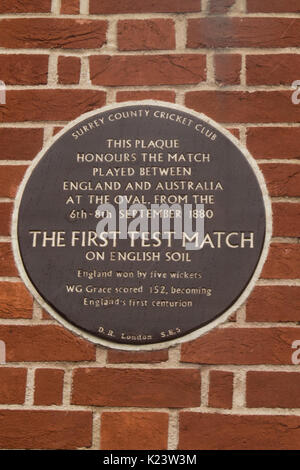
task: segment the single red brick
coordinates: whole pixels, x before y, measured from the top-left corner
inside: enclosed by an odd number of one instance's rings
[[[233,390],[233,373],[216,370],[210,372],[209,379],[209,395],[208,406],[215,408],[223,408],[228,409],[232,408]]]
[[[32,318],[33,299],[23,284],[19,282],[0,282],[0,302],[1,306],[0,311],[0,318]]]
[[[237,320],[237,313],[234,313],[228,317],[227,321],[230,322],[236,322]]]
[[[300,166],[296,164],[271,164],[267,163],[265,164],[261,164],[260,167],[263,172],[268,188],[269,192],[271,196],[286,196],[295,197],[300,196]]]
[[[300,57],[296,54],[264,54],[262,55],[248,55],[246,58],[247,85],[291,85],[296,78],[300,76]]]
[[[246,364],[291,364],[292,351],[291,346],[294,341],[299,339],[299,328],[269,327],[271,328],[218,328],[202,336],[196,340],[182,345],[181,358],[182,362],[186,362],[206,364],[235,364],[239,365]]]
[[[215,72],[216,82],[222,86],[227,85],[233,85],[240,84],[241,62],[241,55],[237,54],[217,54],[214,56],[215,68]]]
[[[206,114],[210,117],[220,122],[264,123],[273,122],[300,122],[300,107],[293,104],[291,100],[291,91],[259,91],[255,92],[229,91],[193,91],[186,93],[186,106]]]
[[[187,40],[187,48],[204,48],[253,47],[262,48],[266,47],[270,48],[298,47],[299,43],[299,35],[300,19],[290,18],[246,18],[219,16],[221,17],[199,18],[193,18],[188,21]],[[288,29],[288,34],[285,33]]]
[[[79,0],[61,0],[61,6],[60,13],[63,14],[79,14],[80,12],[80,5]]]
[[[296,159],[300,159],[299,141],[300,139],[300,127],[254,127],[247,129],[247,145],[249,150],[255,158],[262,159],[275,158],[282,159],[287,158]]]
[[[228,130],[238,139],[240,139],[240,130],[236,128],[230,128],[226,129]]]
[[[47,121],[69,121],[84,113],[100,107],[105,104],[106,95],[105,92],[96,90],[70,89],[28,90],[12,90],[7,92],[7,101],[6,106],[0,106],[0,121],[5,122]]]
[[[63,391],[64,370],[60,369],[37,369],[35,372],[35,383],[34,400],[34,404],[43,406],[46,405],[62,405]]]
[[[299,13],[300,9],[299,0],[263,0],[265,1],[257,0],[247,0],[247,11],[250,13],[286,13],[284,12],[293,13]]]
[[[157,100],[171,102],[175,102],[176,97],[175,92],[166,90],[158,90],[152,91],[154,90],[148,91],[141,90],[139,91],[123,91],[117,92],[116,99],[117,102],[121,102],[134,100],[138,101],[143,100]]]
[[[53,130],[53,137],[55,135],[63,129],[63,127],[55,127]]]
[[[4,203],[0,203],[0,236],[10,236],[11,219],[13,208],[13,203],[7,202],[8,203],[2,202]]]
[[[118,48],[123,51],[151,50],[175,49],[175,28],[174,21],[170,19],[153,19],[149,20],[122,20],[118,22]]]
[[[142,85],[165,85],[188,84],[195,84],[205,80],[206,74],[206,59],[204,55],[198,55],[188,54],[184,55],[176,54],[172,55],[146,55],[98,56],[90,56],[91,77],[93,85],[119,86]]]
[[[0,276],[10,276],[14,277],[19,275],[18,271],[15,265],[14,259],[12,251],[12,247],[10,243],[2,242],[0,244]]]
[[[230,415],[206,413],[182,412],[180,416],[179,439],[179,449],[206,450],[277,450],[279,445],[281,450],[295,449],[299,449],[300,431],[300,417],[291,416],[261,415],[257,416],[249,415]]]
[[[210,0],[209,3],[209,12],[213,14],[225,14],[230,11],[231,8],[235,5],[236,1],[237,0]]]
[[[168,414],[157,412],[103,412],[101,419],[101,450],[154,450],[167,449],[168,433]]]
[[[49,56],[47,55],[12,54],[12,55],[7,54],[3,55],[0,55],[0,60],[1,80],[5,82],[6,85],[34,85],[47,84],[48,76],[48,64]]]
[[[254,371],[247,372],[246,389],[246,397],[247,407],[254,408],[264,407],[265,408],[300,408],[300,396],[299,392],[300,386],[300,376],[299,372],[276,372]]]
[[[260,322],[300,322],[300,287],[296,286],[278,286],[257,286],[252,293],[247,303],[246,309],[247,315],[247,321]]]
[[[9,48],[46,48],[79,49],[100,48],[106,41],[107,22],[99,20],[43,18],[17,18],[13,19],[4,19],[0,20],[0,47]]]
[[[18,187],[20,184],[27,169],[27,167],[22,165],[9,165],[5,166],[1,166],[0,181],[0,197],[14,198],[16,194]]]
[[[273,243],[270,248],[268,257],[263,269],[261,277],[268,279],[298,279],[300,276],[300,245],[298,244]]]
[[[39,128],[0,128],[0,149],[1,147],[0,159],[11,160],[30,160],[34,158],[41,149],[43,144],[43,129]]]
[[[0,367],[0,404],[23,404],[25,400],[26,385],[27,373],[27,369],[23,368],[14,368]]]
[[[51,0],[27,0],[24,3],[24,0],[1,0],[0,7],[0,13],[46,13],[51,12]]]
[[[45,320],[53,320],[53,317],[43,309],[42,310],[42,319]]]
[[[90,0],[90,14],[111,14],[134,13],[172,13],[197,12],[201,11],[201,0],[185,0],[183,3],[182,0],[135,0],[134,2],[131,0],[110,0]]]
[[[95,346],[88,342],[74,335],[64,328],[54,325],[33,325],[29,326],[19,325],[0,325],[0,337],[6,344],[6,353],[8,362],[16,362],[21,361],[28,362],[45,361],[43,362],[56,361],[88,361],[95,360]]]
[[[277,237],[299,237],[300,229],[300,204],[294,203],[273,203],[272,207],[273,211],[273,235]]]
[[[0,410],[0,447],[7,449],[74,449],[92,446],[92,413],[88,411],[24,410]]]
[[[63,56],[58,57],[58,82],[61,84],[78,84],[80,79],[81,64],[81,60],[79,57],[69,56],[70,57]]]
[[[200,376],[199,371],[188,369],[133,369],[83,368],[74,370],[73,385],[72,404],[92,405],[101,406],[125,406],[148,407],[166,407],[173,408],[199,406],[200,402]]]
[[[168,351],[167,349],[155,351],[131,351],[133,352],[114,350],[108,350],[107,362],[110,363],[152,363],[163,362],[168,360]]]

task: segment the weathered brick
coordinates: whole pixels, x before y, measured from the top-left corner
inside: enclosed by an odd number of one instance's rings
[[[175,92],[166,90],[157,90],[153,91],[141,90],[135,91],[121,91],[117,92],[116,99],[117,102],[121,102],[135,100],[137,101],[142,100],[158,100],[171,102],[175,102]]]
[[[142,85],[165,85],[188,84],[195,84],[205,80],[206,74],[205,68],[206,64],[206,60],[204,55],[199,55],[189,54],[183,55],[177,54],[169,55],[147,55],[97,56],[90,56],[91,76],[93,85],[119,86]]]
[[[0,236],[10,236],[11,219],[13,208],[13,203],[7,202],[2,202],[4,203],[0,203]]]
[[[131,351],[133,352],[116,350],[109,349],[107,356],[107,362],[110,363],[154,363],[163,362],[168,360],[168,351],[167,349],[155,351]]]
[[[238,139],[240,139],[240,130],[236,128],[230,128],[226,129],[228,130]]]
[[[0,447],[7,449],[74,449],[86,447],[90,447],[92,443],[92,413],[88,411],[24,410],[0,410]]]
[[[235,85],[240,83],[241,63],[241,55],[237,54],[216,54],[214,57],[216,82],[221,86],[230,85]]]
[[[103,412],[101,419],[101,444],[100,449],[105,450],[154,450],[167,449],[168,433],[168,413],[152,412]]]
[[[100,48],[106,41],[107,22],[99,20],[43,18],[17,18],[15,19],[4,19],[0,20],[0,47],[9,48],[51,48],[74,49],[79,49]]]
[[[27,375],[27,369],[23,368],[16,368],[0,367],[0,404],[23,404],[25,400],[26,383]]]
[[[286,13],[284,12],[293,13],[299,13],[300,9],[299,0],[262,0],[264,1],[258,0],[247,0],[247,11],[250,13]]]
[[[199,406],[200,402],[200,376],[199,371],[179,369],[135,369],[82,368],[74,370],[72,401],[73,404],[104,406],[126,406],[149,407],[168,407],[173,408]]]
[[[64,370],[60,369],[37,369],[35,372],[35,381],[34,400],[34,404],[43,406],[46,405],[62,405],[63,391]]]
[[[247,129],[247,147],[254,157],[260,159],[276,158],[281,159],[287,158],[294,159],[300,159],[299,141],[300,139],[300,127],[255,127]]]
[[[15,265],[11,244],[6,242],[1,242],[0,245],[0,276],[10,276],[14,277],[19,275],[18,271]]]
[[[237,321],[237,314],[236,312],[234,313],[229,316],[227,321],[229,322],[233,322],[233,323]]]
[[[265,54],[261,55],[248,55],[246,58],[246,70],[247,84],[252,86],[259,85],[291,85],[296,78],[300,76],[300,56],[296,54]]]
[[[0,121],[5,122],[46,121],[69,121],[76,118],[79,115],[104,105],[106,96],[105,92],[96,90],[72,89],[65,89],[28,90],[12,90],[7,92],[7,101],[6,105],[0,107]]]
[[[119,50],[124,51],[152,50],[175,49],[175,28],[174,21],[170,19],[153,19],[151,20],[124,20],[118,22],[118,46]]]
[[[80,4],[79,0],[61,0],[61,4],[60,13],[63,14],[79,14],[80,10]]]
[[[30,160],[34,158],[41,149],[43,144],[43,129],[37,128],[0,128],[0,146],[1,150],[0,155],[0,159],[11,160]]]
[[[263,172],[268,188],[269,192],[271,196],[284,196],[295,197],[300,196],[300,165],[294,164],[285,164],[267,163],[265,164],[261,164],[260,167]]]
[[[48,63],[49,57],[46,55],[6,54],[4,55],[0,55],[0,60],[1,80],[5,82],[6,85],[38,85],[47,84],[48,76]]]
[[[209,12],[212,14],[225,14],[230,11],[231,8],[235,5],[236,1],[237,0],[210,0],[209,3]]]
[[[291,47],[298,47],[299,43],[299,35],[300,19],[290,18],[244,18],[219,16],[221,17],[216,17],[191,19],[188,21],[187,40],[187,48],[214,48],[237,47],[278,48]]]
[[[261,277],[268,279],[296,279],[300,277],[300,244],[273,243],[270,248],[267,260],[264,266]]]
[[[209,393],[208,406],[215,408],[223,408],[228,409],[232,408],[233,390],[233,373],[223,371],[216,370],[210,371],[209,378]]]
[[[9,318],[13,319],[20,318],[32,318],[33,299],[26,288],[22,283],[18,282],[0,282],[0,318]]]
[[[26,2],[23,0],[1,0],[0,7],[0,14],[7,13],[47,13],[51,11],[51,0],[26,0]]]
[[[181,361],[186,362],[208,364],[235,364],[239,365],[244,364],[291,364],[292,351],[291,346],[294,341],[299,339],[299,328],[282,327],[256,328],[222,328],[216,329],[202,336],[196,340],[182,345]]]
[[[53,132],[53,136],[60,132],[63,128],[64,127],[54,127]]]
[[[246,306],[247,321],[260,322],[287,322],[291,321],[296,322],[300,321],[300,286],[278,286],[257,286],[251,294]]]
[[[79,57],[69,56],[70,57],[63,56],[58,57],[58,82],[61,84],[78,84],[80,79],[81,64],[81,60]]]
[[[201,0],[185,0],[184,2],[181,0],[135,0],[134,2],[131,0],[122,0],[121,2],[118,0],[90,0],[90,14],[110,14],[133,13],[172,13],[197,12],[201,11]]]
[[[291,91],[259,91],[255,92],[229,91],[193,91],[186,93],[186,106],[206,114],[210,117],[220,122],[262,123],[275,122],[300,122],[300,107],[293,104],[291,100]]]
[[[273,203],[272,207],[273,213],[273,235],[279,237],[299,237],[300,229],[300,204],[294,203]]]
[[[13,198],[15,197],[18,188],[22,180],[26,170],[27,170],[27,166],[19,165],[5,165],[1,166],[0,181],[0,197]]]
[[[43,309],[42,310],[42,319],[45,320],[53,320],[52,314],[51,316],[47,311],[46,311]]]
[[[299,393],[300,385],[300,376],[299,372],[276,372],[254,371],[250,371],[247,373],[246,386],[246,401],[247,407],[254,408],[264,407],[265,408],[300,408],[300,397]]]
[[[280,445],[280,450],[299,449],[300,431],[300,417],[292,416],[261,415],[257,416],[247,415],[235,415],[213,414],[189,412],[181,412],[180,417],[179,440],[179,449],[206,450],[277,450]]]
[[[54,325],[30,325],[32,326],[16,325],[11,326],[5,325],[0,325],[0,337],[6,344],[6,348],[7,362],[16,362],[21,361],[28,362],[45,361],[43,362],[56,361],[85,361],[95,360],[95,346],[80,338],[74,335],[64,328]]]

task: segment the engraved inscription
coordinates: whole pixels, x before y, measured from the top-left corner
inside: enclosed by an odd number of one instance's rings
[[[49,148],[43,152],[27,176],[18,200],[16,244],[23,275],[33,292],[51,313],[78,332],[88,335],[89,339],[115,347],[130,346],[164,345],[196,332],[225,315],[234,307],[254,276],[266,241],[266,213],[263,191],[250,158],[231,137],[218,126],[212,125],[210,120],[173,105],[146,102],[106,108],[76,121],[60,134]]]

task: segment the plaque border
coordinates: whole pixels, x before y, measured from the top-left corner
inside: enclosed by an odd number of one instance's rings
[[[30,164],[19,186],[15,200],[11,224],[12,243],[14,259],[23,282],[36,301],[56,320],[68,330],[92,343],[119,350],[132,351],[147,351],[164,349],[196,339],[212,330],[226,321],[236,310],[242,306],[255,286],[268,255],[272,233],[272,207],[264,177],[257,163],[248,150],[232,133],[214,120],[203,114],[178,104],[155,100],[144,100],[142,101],[130,101],[108,105],[83,114],[71,121],[59,132],[50,138]],[[96,336],[81,329],[65,319],[49,305],[43,297],[38,293],[26,272],[20,252],[17,233],[19,209],[25,187],[34,169],[50,148],[57,140],[77,124],[98,114],[130,106],[148,106],[146,105],[164,107],[190,114],[212,126],[231,141],[243,154],[255,174],[262,192],[266,218],[266,226],[264,244],[255,270],[246,287],[234,303],[216,319],[190,333],[170,340],[148,344],[127,344],[114,342]]]

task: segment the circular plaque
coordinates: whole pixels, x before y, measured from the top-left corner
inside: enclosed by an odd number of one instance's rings
[[[245,301],[259,275],[266,257],[271,232],[270,207],[263,177],[251,156],[229,132],[208,118],[183,107],[154,101],[145,101],[107,107],[82,116],[62,130],[37,157],[28,171],[18,193],[14,215],[14,251],[18,266],[25,283],[43,307],[65,326],[94,342],[121,349],[158,349],[178,342],[195,338],[223,321]]]

